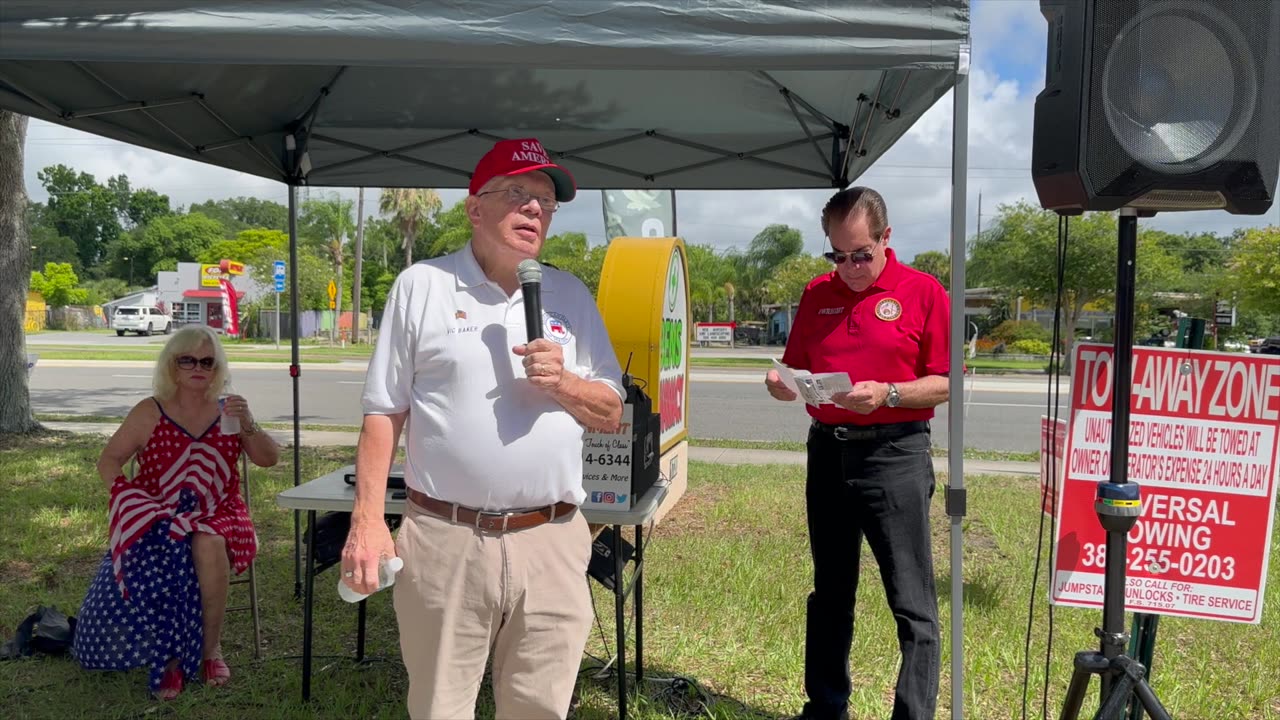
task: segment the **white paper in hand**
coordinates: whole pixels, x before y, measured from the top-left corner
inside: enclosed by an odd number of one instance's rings
[[[778,373],[783,384],[790,390],[798,394],[800,391],[791,369],[776,359],[772,359],[773,366]]]
[[[817,406],[825,404],[834,404],[831,398],[832,394],[852,391],[852,382],[846,372],[814,374],[804,370],[794,370],[774,359],[773,363],[784,385],[803,398],[807,404]]]

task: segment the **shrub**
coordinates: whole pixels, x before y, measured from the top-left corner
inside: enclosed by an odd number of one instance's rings
[[[996,340],[1012,343],[1023,340],[1030,340],[1047,341],[1051,339],[1051,333],[1035,321],[1022,321],[1006,320],[991,331],[990,337]]]
[[[1011,351],[1015,354],[1046,356],[1051,355],[1051,347],[1049,343],[1041,340],[1019,340],[1012,343],[1010,347]]]
[[[989,338],[977,338],[975,345],[975,349],[977,353],[984,354],[989,354],[993,353],[995,348],[1000,344],[1000,341]]]

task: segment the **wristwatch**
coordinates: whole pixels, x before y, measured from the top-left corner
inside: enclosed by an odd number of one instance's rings
[[[901,395],[895,384],[891,383],[888,383],[888,391],[886,401],[887,407],[898,407],[901,400]]]

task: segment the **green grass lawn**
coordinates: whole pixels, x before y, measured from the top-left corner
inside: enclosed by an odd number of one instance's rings
[[[803,468],[694,465],[687,495],[654,534],[647,565],[645,636],[646,677],[687,676],[713,696],[710,716],[724,720],[779,717],[798,712],[802,699],[804,603],[810,577],[802,504]],[[160,705],[147,697],[145,671],[116,674],[84,672],[66,657],[0,663],[4,718],[403,718],[406,687],[389,596],[370,600],[368,653],[381,660],[354,665],[356,610],[338,599],[332,568],[318,577],[312,706],[300,702],[301,605],[293,599],[292,513],[278,509],[271,498],[293,482],[287,452],[281,466],[252,474],[253,512],[262,548],[258,563],[264,637],[261,660],[253,660],[249,615],[230,614],[223,646],[235,676],[227,689],[190,688],[174,703]],[[101,437],[0,438],[0,548],[0,635],[10,638],[16,624],[40,603],[75,613],[105,548],[106,491],[93,472]],[[965,713],[983,719],[1020,718],[1028,594],[1040,522],[1035,478],[970,477],[970,512],[965,521]],[[1182,720],[1280,717],[1280,572],[1272,562],[1263,624],[1256,626],[1163,618],[1155,663],[1154,687],[1174,716]],[[893,624],[870,553],[865,551],[857,630],[850,662],[855,686],[851,716],[861,720],[887,717],[898,658]],[[1050,715],[1056,718],[1076,650],[1095,648],[1100,612],[1062,608],[1056,611],[1048,692]],[[949,716],[950,684],[948,522],[939,497],[933,506],[944,643],[939,718]],[[1044,581],[1038,587],[1031,657],[1030,717],[1039,717],[1047,625]],[[616,716],[614,678],[594,679],[588,670],[581,679],[577,719]],[[601,621],[586,650],[594,657],[610,656],[613,634],[612,597],[592,581]],[[304,479],[351,462],[351,448],[304,448],[302,455]],[[632,716],[645,719],[677,717],[659,683],[646,683]],[[1091,717],[1098,690],[1095,679],[1082,717]],[[246,586],[235,586],[230,600],[238,605]],[[479,716],[493,716],[486,698]]]

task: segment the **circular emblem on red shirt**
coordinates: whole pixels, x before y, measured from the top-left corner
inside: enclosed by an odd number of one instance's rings
[[[551,311],[547,311],[544,315],[544,336],[548,339],[562,345],[567,345],[572,336],[572,332],[571,327],[567,319],[563,314]]]
[[[902,306],[896,299],[890,298],[885,298],[878,302],[875,309],[875,313],[878,318],[884,321],[893,321],[899,318],[902,313]]]

